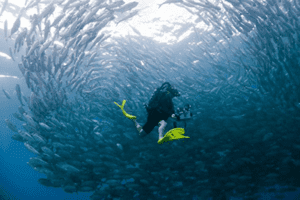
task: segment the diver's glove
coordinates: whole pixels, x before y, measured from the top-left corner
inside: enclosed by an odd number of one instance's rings
[[[180,116],[175,114],[172,114],[171,116],[172,118],[177,120],[180,121]]]

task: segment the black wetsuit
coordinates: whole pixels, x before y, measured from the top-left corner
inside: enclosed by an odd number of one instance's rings
[[[164,120],[166,121],[173,113],[174,115],[174,106],[172,100],[173,96],[170,92],[166,90],[161,87],[162,88],[157,88],[151,98],[147,107],[146,107],[148,114],[148,116],[147,121],[143,127],[143,129],[147,134],[151,132],[154,128],[154,127],[158,125],[159,121]]]

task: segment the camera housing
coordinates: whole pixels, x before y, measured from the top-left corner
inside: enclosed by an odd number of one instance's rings
[[[190,110],[191,106],[190,104],[186,104],[183,108],[177,108],[176,115],[179,116],[179,120],[186,120],[191,119],[192,115],[192,114]]]

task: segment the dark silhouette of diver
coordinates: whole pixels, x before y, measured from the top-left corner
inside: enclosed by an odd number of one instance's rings
[[[159,133],[159,140],[163,138],[163,133],[165,128],[167,124],[166,120],[170,117],[174,118],[178,117],[175,115],[174,106],[172,99],[175,97],[179,97],[180,95],[177,89],[176,89],[168,82],[164,82],[161,87],[157,88],[154,92],[148,104],[149,105],[145,105],[148,115],[147,122],[142,127],[134,118],[133,120],[138,131],[140,136],[142,137],[148,134],[152,131],[155,126],[159,125],[158,131]]]

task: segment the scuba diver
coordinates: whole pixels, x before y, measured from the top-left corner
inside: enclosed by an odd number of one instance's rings
[[[167,122],[166,122],[169,117],[176,118],[174,109],[174,105],[172,101],[173,97],[179,97],[180,95],[177,89],[176,89],[168,82],[164,82],[161,87],[157,88],[154,92],[148,104],[149,105],[145,105],[148,115],[147,121],[142,128],[141,126],[140,126],[136,120],[136,119],[133,120],[138,131],[140,136],[142,137],[151,132],[155,126],[159,125],[158,131],[159,133],[159,139],[162,139],[164,130],[167,124]]]
[[[148,113],[147,122],[142,126],[138,123],[135,116],[125,113],[124,106],[127,100],[123,100],[122,105],[119,105],[115,102],[116,105],[121,108],[122,111],[125,116],[133,121],[138,132],[141,137],[143,137],[151,132],[154,128],[154,127],[158,125],[159,139],[158,143],[161,144],[166,141],[170,141],[175,139],[188,138],[190,137],[184,136],[184,129],[182,128],[173,129],[166,133],[165,138],[163,135],[164,130],[167,125],[167,120],[170,116],[174,119],[180,120],[180,116],[184,117],[184,115],[179,115],[182,113],[175,114],[174,107],[172,100],[174,97],[178,97],[181,95],[176,88],[172,86],[169,82],[166,82],[161,85],[163,86],[157,88],[154,92],[149,102],[145,107]]]

